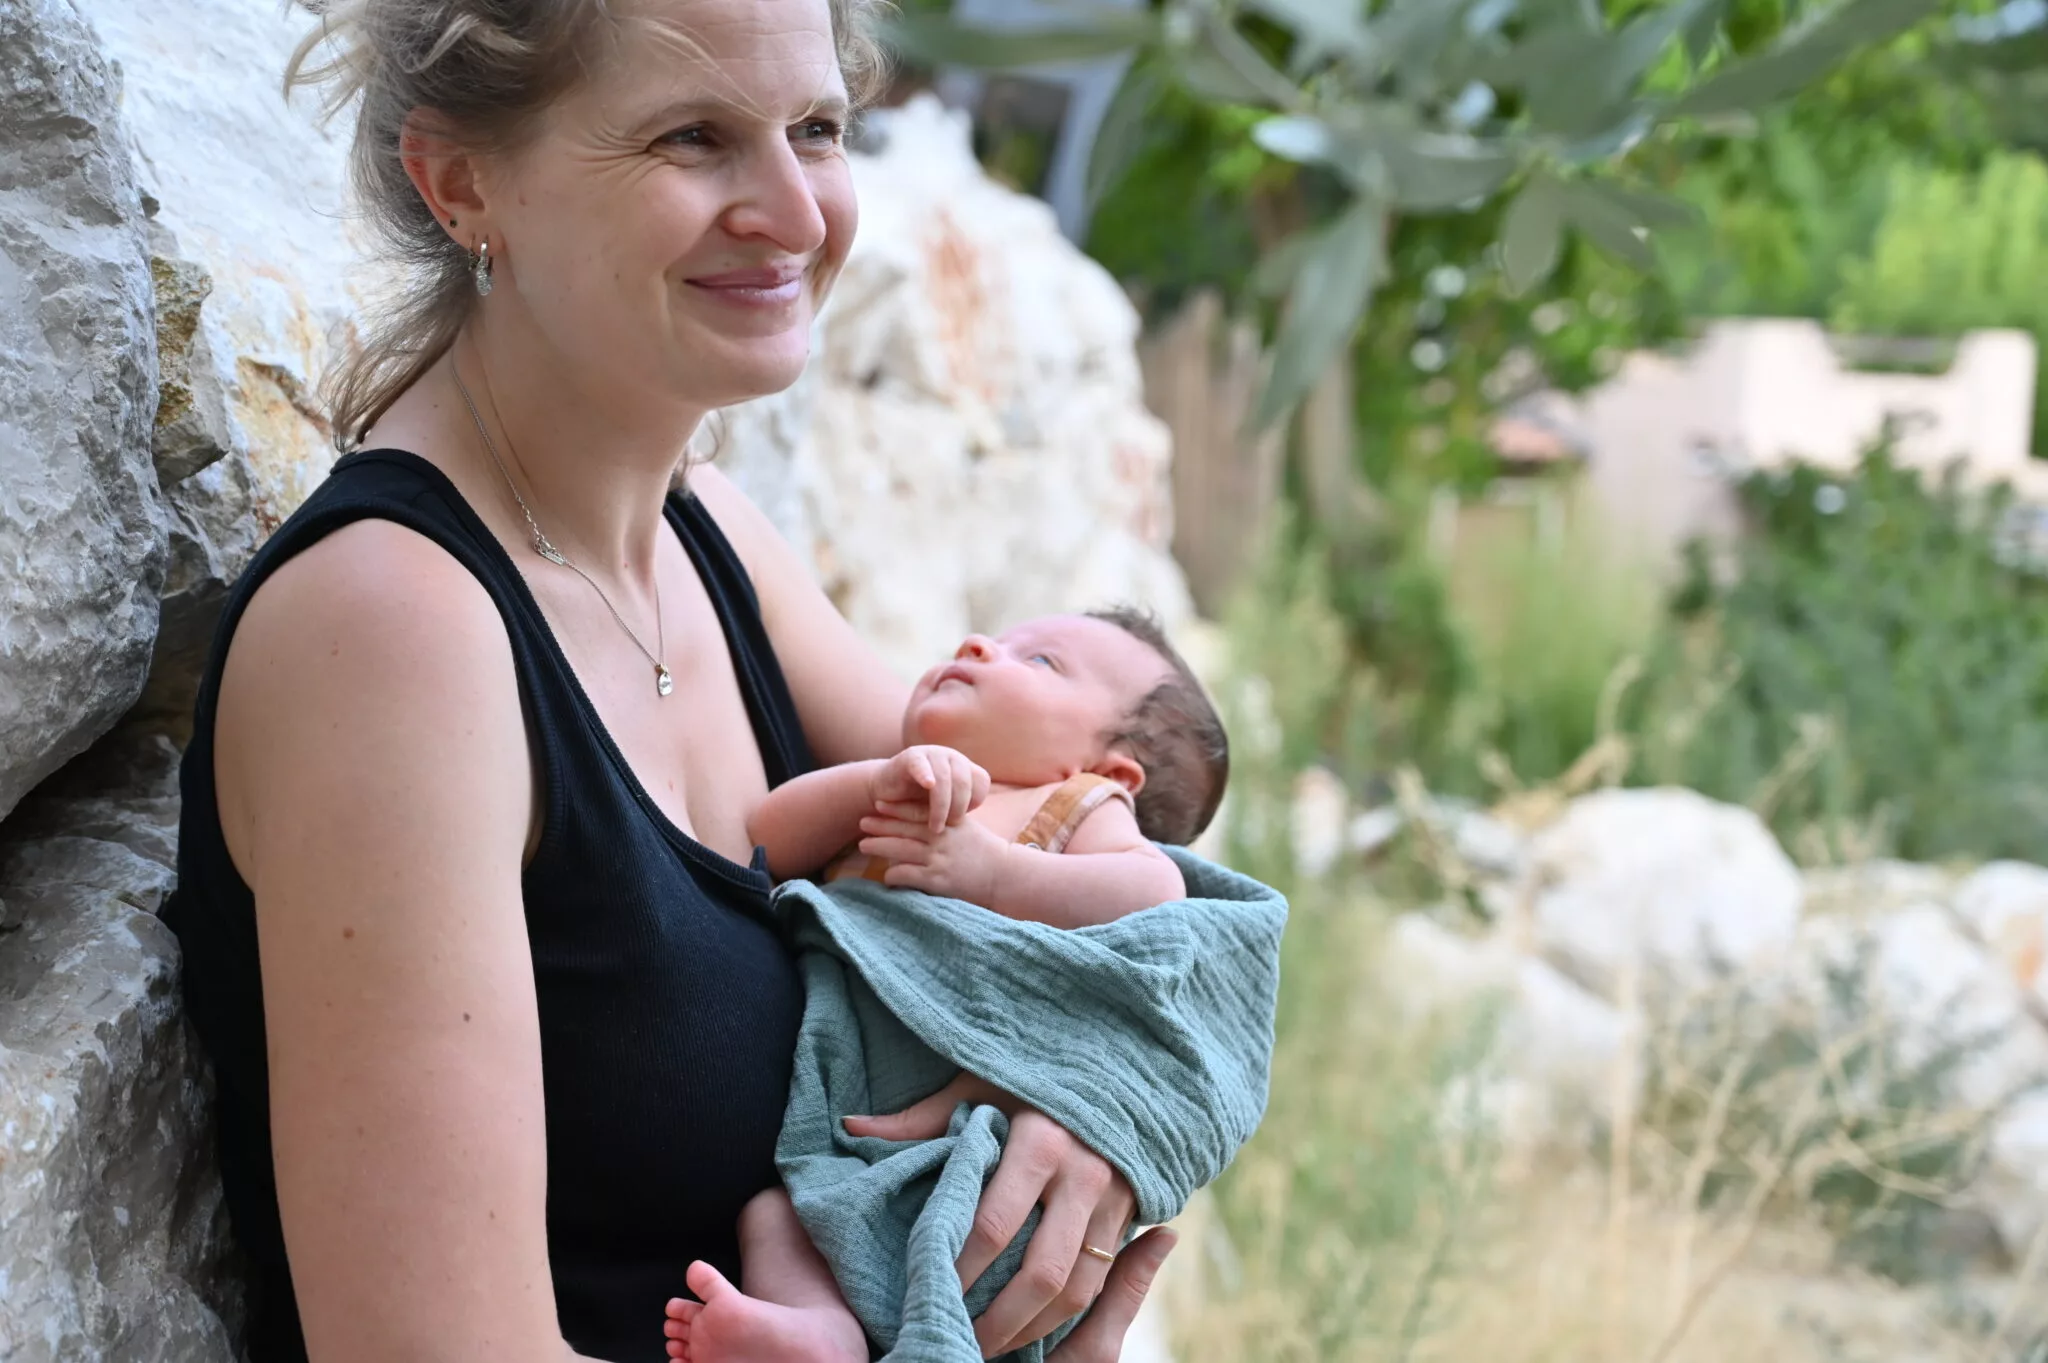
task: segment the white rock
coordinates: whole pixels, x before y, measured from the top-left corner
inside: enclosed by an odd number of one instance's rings
[[[2044,955],[2048,955],[2048,869],[2016,862],[1995,862],[1981,868],[1954,890],[1955,908],[2022,987],[2031,991],[2035,998],[2048,1006],[2048,977],[2043,974]]]
[[[1663,981],[1682,987],[1706,981],[1719,967],[1760,969],[1791,943],[1801,911],[1802,887],[1798,872],[1760,820],[1746,809],[1716,803],[1688,790],[1606,790],[1574,800],[1560,820],[1537,834],[1531,848],[1535,942],[1543,954],[1567,974],[1612,997],[1626,971],[1635,967],[1646,990]]]
[[[1305,878],[1320,877],[1334,867],[1347,848],[1349,796],[1342,780],[1325,768],[1313,765],[1301,771],[1294,781],[1290,815],[1291,840],[1297,872]]]
[[[1169,434],[1144,407],[1135,347],[1140,318],[1111,278],[1061,237],[1049,208],[989,181],[972,158],[965,120],[922,98],[876,119],[883,150],[852,162],[864,214],[860,235],[825,316],[816,395],[805,494],[820,580],[855,625],[907,674],[946,654],[969,630],[997,628],[1027,616],[1129,600],[1152,606],[1173,626],[1192,613],[1184,580],[1170,557]]]
[[[116,115],[117,89],[88,29],[67,0],[0,0],[0,53],[6,53],[0,88],[0,534],[0,817],[32,787],[108,729],[141,691],[154,635],[168,540],[149,444],[157,401],[149,271],[142,207]]]
[[[1632,1109],[1641,1091],[1635,1039],[1639,1030],[1621,1010],[1595,997],[1540,960],[1518,952],[1501,936],[1479,941],[1457,936],[1423,915],[1408,914],[1394,924],[1381,963],[1384,986],[1398,1007],[1411,1018],[1436,1017],[1464,1010],[1495,1009],[1496,1036],[1484,1062],[1452,1098],[1449,1115],[1458,1119],[1460,1104],[1484,1121],[1488,1130],[1510,1153],[1524,1155],[1545,1151],[1581,1152],[1616,1116],[1617,1092],[1624,1112]]]
[[[134,849],[169,847],[164,803],[146,798],[126,809],[104,798],[65,802],[85,819],[64,836],[0,845],[0,891],[9,907],[0,935],[0,1339],[13,1341],[4,1357],[24,1363],[146,1359],[175,1363],[230,1363],[241,1300],[228,1267],[228,1225],[210,1150],[206,1087],[176,1004],[177,943],[151,912],[171,883],[171,867]],[[11,840],[27,822],[66,817],[40,791],[9,824]],[[86,824],[112,838],[82,836]]]
[[[1794,973],[1811,999],[1827,1001],[1835,994],[1824,982],[1829,971],[1839,977],[1861,968],[1853,993],[1857,1016],[1835,1018],[1837,1026],[1881,1026],[1892,1039],[1896,1061],[1906,1066],[1921,1065],[1953,1045],[1971,1049],[1951,1073],[1951,1101],[1986,1113],[2002,1107],[2032,1084],[2048,1078],[2048,1035],[2027,1016],[2019,985],[1967,935],[1945,907],[1923,904],[1860,921],[1840,915],[1810,919],[1801,925]]]
[[[1993,1216],[2004,1242],[2017,1262],[2048,1262],[2048,1219],[2048,1093],[2036,1093],[2021,1100],[2002,1116],[1993,1129],[1987,1157],[1988,1165],[1976,1195]]]

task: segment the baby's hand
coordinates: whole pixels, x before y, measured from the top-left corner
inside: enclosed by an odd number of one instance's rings
[[[991,781],[987,772],[953,749],[937,745],[918,745],[906,749],[879,769],[871,785],[871,797],[878,810],[888,805],[925,804],[930,830],[935,833],[949,825],[957,825],[988,796]]]
[[[1018,849],[979,822],[967,819],[935,830],[916,817],[923,811],[901,804],[878,810],[861,821],[861,853],[888,863],[883,882],[890,886],[912,888],[996,909],[1003,865]]]

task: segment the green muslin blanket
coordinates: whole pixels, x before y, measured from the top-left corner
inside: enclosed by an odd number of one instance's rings
[[[935,1092],[962,1070],[978,1075],[1050,1117],[1114,1166],[1134,1189],[1139,1224],[1163,1223],[1224,1169],[1261,1120],[1266,1100],[1285,901],[1274,890],[1171,847],[1190,896],[1096,927],[1066,930],[1011,920],[971,904],[858,880],[781,886],[775,900],[799,952],[807,999],[777,1161],[795,1208],[866,1330],[891,1363],[980,1363],[970,1322],[1017,1270],[1031,1225],[964,1298],[955,1268],[985,1181],[995,1168],[1008,1125],[998,1109],[961,1103],[945,1136],[917,1143],[847,1135],[840,1117],[897,1111]],[[1038,1363],[1053,1338],[1004,1357]]]

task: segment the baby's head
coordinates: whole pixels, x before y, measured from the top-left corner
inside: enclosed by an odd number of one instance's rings
[[[1098,772],[1133,792],[1139,824],[1146,836],[1170,844],[1189,843],[1207,826],[1219,803],[1228,777],[1228,741],[1220,720],[1193,674],[1148,613],[1119,609],[1030,620],[994,637],[970,635],[949,662],[929,670],[919,682],[904,716],[904,742],[949,745],[980,765],[1000,784],[1025,787],[1054,784],[1082,772]]]

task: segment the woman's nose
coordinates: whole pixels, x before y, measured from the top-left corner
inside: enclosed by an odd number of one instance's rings
[[[765,238],[792,256],[808,256],[824,247],[828,229],[813,186],[797,153],[785,139],[777,139],[747,159],[738,199],[729,210],[726,219],[727,229],[737,236]]]
[[[984,635],[975,634],[969,636],[956,651],[956,659],[984,662],[992,660],[996,654],[996,648],[994,642]]]

